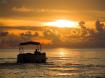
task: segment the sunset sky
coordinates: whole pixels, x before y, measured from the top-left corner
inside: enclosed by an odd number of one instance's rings
[[[0,44],[4,44],[0,46],[2,48],[12,47],[17,47],[17,45],[19,42],[28,41],[38,41],[48,46],[48,47],[54,45],[54,47],[62,47],[60,46],[67,47],[91,47],[89,46],[98,47],[104,47],[104,45],[105,39],[104,34],[105,36],[105,0],[0,0]],[[98,24],[98,28],[96,24],[96,20],[104,21]],[[80,25],[80,21],[82,21],[82,25]]]
[[[105,0],[0,0],[0,25],[19,26],[38,26],[43,25],[43,23],[47,22],[51,22],[57,20],[61,20],[63,19],[73,21],[78,21],[76,22],[83,20],[89,22],[96,21],[97,19],[101,19],[101,20],[105,19]]]

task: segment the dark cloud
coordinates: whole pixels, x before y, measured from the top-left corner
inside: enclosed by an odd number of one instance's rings
[[[11,8],[9,7],[15,7],[13,6],[19,7],[23,6],[35,8],[48,8],[53,9],[51,8],[55,9],[53,8],[57,9],[61,9],[59,8],[64,9],[77,9],[75,10],[83,8],[88,9],[96,9],[103,10],[101,9],[105,10],[105,5],[104,7],[105,1],[105,0],[8,0],[10,1],[6,0],[1,0],[0,3],[3,9],[3,7]]]
[[[41,30],[43,29],[43,27],[41,27],[33,26],[35,27],[31,26],[12,26],[14,27],[8,26],[0,26],[0,30],[8,30],[12,29],[25,30],[38,30],[36,31]]]
[[[47,49],[49,46],[50,48],[55,47],[62,47],[77,48],[105,48],[105,29],[103,33],[103,31],[96,32],[92,30],[91,29],[91,32],[89,28],[87,33],[86,31],[86,34],[83,34],[82,35],[83,31],[77,30],[75,31],[81,34],[80,37],[78,34],[74,34],[71,32],[70,31],[70,29],[59,29],[62,30],[67,31],[70,33],[66,34],[67,33],[61,33],[64,31],[58,31],[57,29],[55,30],[59,32],[58,35],[54,32],[56,31],[51,31],[51,29],[46,30],[48,31],[39,30],[43,33],[43,37],[42,35],[41,37],[38,31],[33,31],[36,33],[31,33],[31,31],[25,32],[18,35],[12,34],[8,32],[4,31],[0,32],[0,44],[4,44],[2,45],[0,45],[0,48],[16,48],[19,43],[23,41],[36,40],[43,40],[41,41],[48,40],[52,42],[48,45],[43,43],[44,47],[45,45]],[[62,37],[59,36],[60,33]],[[87,34],[90,33],[90,35]],[[47,42],[49,41],[44,41]],[[91,33],[92,32],[94,33]],[[68,38],[67,36],[68,35]]]
[[[47,9],[52,10],[50,9],[61,10],[68,10],[70,11],[75,10],[79,11],[80,10],[92,10],[105,11],[105,5],[104,7],[105,1],[105,0],[0,0],[0,16],[3,17],[19,16],[34,16],[32,15],[40,16],[41,14],[36,13],[39,11],[34,11],[34,13],[30,10],[42,9],[40,10],[44,9]],[[25,12],[20,14],[20,13],[17,12],[17,10],[19,11],[20,9],[18,8],[23,8],[21,7],[25,7],[24,10],[25,11],[27,10],[26,14]],[[16,11],[13,11],[13,9],[14,7]],[[46,13],[45,15],[47,15]],[[31,12],[28,12],[29,11]]]

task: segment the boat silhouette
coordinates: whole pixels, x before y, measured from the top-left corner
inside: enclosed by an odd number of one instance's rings
[[[41,48],[41,44],[39,42],[35,42],[29,41],[31,42],[24,42],[19,44],[19,50],[20,52],[17,56],[17,63],[46,63],[46,59],[47,59],[45,51],[44,53],[42,53]],[[24,53],[24,50],[22,46],[26,46],[27,45],[33,45],[38,47],[36,48],[34,53]]]

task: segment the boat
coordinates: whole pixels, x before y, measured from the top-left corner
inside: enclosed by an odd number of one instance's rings
[[[17,56],[17,63],[46,63],[46,58],[47,60],[46,54],[47,53],[43,52],[42,51],[40,42],[35,42],[29,41],[31,42],[24,42],[19,44],[19,54]],[[24,50],[23,46],[27,46],[25,45],[33,45],[38,47],[36,48],[35,49],[34,53],[30,53],[30,52],[25,53]]]

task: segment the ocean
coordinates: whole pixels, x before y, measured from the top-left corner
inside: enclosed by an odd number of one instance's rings
[[[0,78],[105,78],[105,49],[78,49],[60,48],[56,48],[52,49],[42,49],[44,50],[42,51],[47,53],[47,63],[43,64],[28,63],[26,64],[17,64],[16,61],[17,54],[19,53],[18,49],[0,49]],[[25,50],[28,52],[32,52],[34,50],[27,50],[29,49]]]

